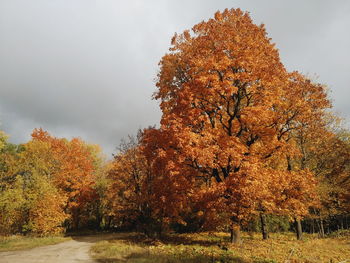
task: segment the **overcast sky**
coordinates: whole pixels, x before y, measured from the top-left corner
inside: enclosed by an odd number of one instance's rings
[[[31,130],[37,127],[41,127],[58,137],[80,137],[88,142],[100,144],[106,153],[110,155],[123,137],[135,133],[137,129],[160,123],[160,113],[157,102],[150,99],[155,89],[154,79],[157,73],[159,60],[168,51],[172,34],[191,28],[194,24],[212,17],[215,11],[227,8],[240,8],[251,13],[253,19],[256,24],[264,23],[270,36],[279,49],[282,61],[289,70],[299,70],[329,87],[335,110],[350,123],[350,109],[348,102],[350,95],[350,1],[346,0],[331,1],[327,0],[301,1],[263,0],[221,1],[188,0],[160,1],[130,0],[126,1],[112,0],[22,0],[0,0],[0,129],[11,135],[10,141],[16,143],[29,141]]]

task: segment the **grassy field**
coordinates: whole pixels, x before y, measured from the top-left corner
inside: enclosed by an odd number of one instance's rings
[[[91,252],[93,257],[99,262],[106,262],[110,263],[115,262],[146,263],[166,263],[185,262],[183,263],[218,262],[257,263],[275,263],[279,262],[284,263],[331,263],[346,262],[350,262],[350,240],[349,236],[320,239],[314,236],[308,235],[304,235],[304,240],[298,242],[292,233],[280,234],[272,234],[270,240],[262,241],[260,235],[243,233],[243,242],[238,245],[228,244],[228,235],[224,233],[206,233],[194,234],[172,235],[167,236],[162,242],[150,240],[136,233],[121,233],[116,239],[108,241],[103,241],[99,242],[93,246]]]
[[[17,250],[28,249],[40,246],[50,245],[59,243],[65,241],[72,239],[68,237],[59,236],[43,237],[29,237],[19,236],[1,237],[0,235],[0,252],[3,251],[10,251]]]

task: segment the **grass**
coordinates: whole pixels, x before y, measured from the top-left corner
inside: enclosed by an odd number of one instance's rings
[[[41,237],[34,237],[14,236],[4,237],[0,236],[0,252],[5,251],[10,251],[17,250],[28,249],[41,246],[57,244],[58,243],[66,241],[71,239],[68,237],[59,236]]]
[[[228,235],[225,233],[205,233],[193,234],[171,235],[167,236],[162,242],[158,241],[150,240],[139,234],[133,233],[120,233],[115,239],[96,243],[91,250],[92,256],[99,262],[111,263],[116,262],[143,263],[173,263],[182,262],[186,263],[217,262],[258,263],[282,263],[286,262],[291,263],[336,263],[350,259],[350,241],[349,236],[343,237],[319,239],[315,236],[305,234],[303,241],[297,241],[292,233],[280,234],[271,234],[271,238],[266,241],[261,240],[260,235],[243,233],[243,243],[236,245],[228,243]]]
[[[230,251],[222,251],[218,248],[205,247],[198,245],[191,245],[159,244],[155,245],[135,244],[120,240],[115,240],[111,241],[102,241],[93,246],[92,251],[93,257],[99,262],[118,262],[141,263],[170,263],[181,262],[186,263],[199,262],[234,262],[241,263],[246,262],[241,260]]]

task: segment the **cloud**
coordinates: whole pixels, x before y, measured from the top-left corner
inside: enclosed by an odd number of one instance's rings
[[[161,57],[167,52],[172,35],[212,16],[215,11],[233,7],[250,11],[255,23],[264,22],[271,37],[280,50],[282,60],[289,70],[299,69],[305,73],[319,76],[318,80],[331,88],[335,109],[350,120],[350,111],[347,103],[350,93],[348,88],[350,63],[349,55],[350,37],[347,31],[350,26],[350,3],[346,1],[292,1],[183,1],[105,1],[67,0],[55,1],[35,0],[31,1],[3,0],[0,4],[0,117],[3,130],[10,134],[13,142],[23,142],[27,140],[32,129],[36,127],[42,127],[58,137],[79,136],[88,141],[101,144],[107,153],[112,153],[122,137],[136,133],[136,129],[159,123],[160,113],[157,102],[150,99],[155,89],[154,81],[158,69],[157,64]]]

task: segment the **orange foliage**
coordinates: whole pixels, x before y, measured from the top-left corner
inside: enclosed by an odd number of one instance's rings
[[[39,140],[37,141],[47,142],[50,146],[56,168],[52,175],[54,183],[67,197],[67,205],[66,210],[71,215],[73,228],[78,228],[81,221],[82,220],[81,215],[85,208],[94,196],[93,188],[94,178],[94,168],[93,163],[94,159],[89,150],[82,140],[74,138],[70,141],[53,137],[41,129],[35,129],[32,134],[33,141]]]
[[[180,181],[183,188],[192,187],[192,183],[183,184],[184,181],[192,182],[193,178],[198,178],[207,185],[205,189],[197,190],[198,194],[207,192],[216,211],[227,211],[232,221],[242,223],[259,211],[267,213],[285,213],[298,216],[305,215],[314,198],[315,184],[314,174],[304,167],[288,169],[287,159],[294,158],[300,155],[300,150],[293,138],[296,132],[309,123],[314,123],[321,118],[324,111],[329,105],[324,87],[313,83],[297,72],[288,73],[280,61],[278,51],[267,36],[264,26],[254,25],[248,14],[238,9],[226,10],[223,13],[217,12],[214,19],[195,25],[192,30],[173,37],[170,52],[161,59],[156,92],[154,98],[160,100],[160,107],[163,113],[157,139],[161,147],[152,153],[162,163],[169,179]],[[192,172],[186,172],[191,167]]]
[[[179,220],[178,213],[183,208],[186,194],[184,191],[184,185],[180,185],[180,181],[179,176],[171,175],[170,169],[172,165],[171,161],[158,158],[153,153],[161,151],[159,143],[161,141],[156,129],[147,129],[144,134],[139,135],[138,141],[132,140],[127,144],[124,144],[120,153],[116,155],[111,169],[109,175],[112,180],[111,190],[114,207],[115,217],[125,225],[129,225],[136,224],[140,230],[144,231],[148,235],[158,234],[170,223]],[[186,179],[182,183],[187,184]]]

